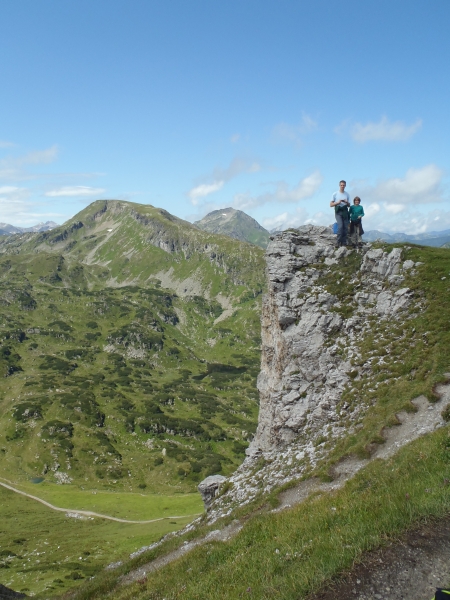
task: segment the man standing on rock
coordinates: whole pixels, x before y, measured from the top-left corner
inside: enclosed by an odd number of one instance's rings
[[[348,213],[348,208],[350,205],[349,193],[345,192],[346,182],[344,179],[339,182],[339,191],[335,192],[332,197],[332,201],[330,203],[330,207],[334,207],[335,211],[335,218],[338,225],[337,241],[336,245],[337,247],[346,246],[347,242],[347,236],[349,220]]]

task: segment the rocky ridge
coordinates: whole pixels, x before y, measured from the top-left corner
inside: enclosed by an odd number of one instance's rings
[[[361,364],[354,360],[358,356],[360,343],[385,320],[401,321],[414,317],[420,309],[420,298],[414,298],[413,292],[403,285],[406,273],[414,275],[417,263],[402,260],[402,249],[395,248],[388,252],[365,245],[361,252],[344,248],[335,249],[335,237],[328,227],[304,226],[296,230],[285,231],[273,237],[266,253],[268,288],[262,307],[262,349],[261,370],[258,380],[260,407],[258,429],[243,464],[227,482],[227,491],[210,504],[208,516],[210,522],[230,513],[234,506],[248,503],[258,495],[302,476],[308,468],[316,466],[325,453],[325,442],[333,443],[362,426],[361,422],[370,405],[358,398],[358,390],[351,386],[363,377],[371,376],[373,359],[369,357]],[[354,275],[341,286],[340,264],[345,257],[354,262]],[[342,401],[343,391],[351,391],[356,401],[350,404]],[[374,393],[378,384],[374,383]]]

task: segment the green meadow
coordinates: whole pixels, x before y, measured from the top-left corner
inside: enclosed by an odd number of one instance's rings
[[[99,518],[75,518],[53,510],[35,501],[8,490],[0,486],[0,581],[12,589],[26,593],[52,595],[64,590],[70,589],[102,570],[108,564],[128,557],[130,553],[159,539],[166,534],[182,527],[192,520],[192,511],[201,511],[200,502],[189,495],[183,505],[183,499],[164,498],[162,502],[150,497],[134,498],[132,494],[111,498],[101,495],[94,508],[89,497],[83,502],[83,492],[74,493],[78,508],[95,509],[106,513],[110,510],[120,516],[128,512],[135,518],[163,517],[174,510],[177,514],[177,519],[167,519],[147,524],[135,524],[121,523]],[[57,502],[69,499],[67,494],[55,492],[52,496],[51,492],[45,499]]]
[[[44,481],[38,484],[18,485],[12,486],[21,491],[45,501],[56,507],[74,511],[78,510],[95,512],[99,514],[122,519],[146,521],[144,520],[159,519],[179,515],[195,515],[203,513],[203,504],[198,493],[187,494],[179,493],[172,496],[133,492],[108,491],[100,489],[83,490],[71,484],[62,486]]]

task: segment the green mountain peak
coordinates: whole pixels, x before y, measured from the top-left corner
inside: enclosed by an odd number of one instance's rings
[[[269,232],[262,227],[257,221],[242,211],[230,207],[228,208],[213,211],[200,220],[193,224],[205,231],[223,234],[239,240],[251,243],[265,249],[269,241]]]

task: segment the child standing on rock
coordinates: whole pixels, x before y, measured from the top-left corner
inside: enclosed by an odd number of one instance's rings
[[[361,247],[362,243],[361,237],[364,233],[361,220],[364,215],[364,211],[362,206],[360,197],[356,196],[353,201],[353,205],[349,208],[350,228],[350,239],[352,244],[354,248]]]

